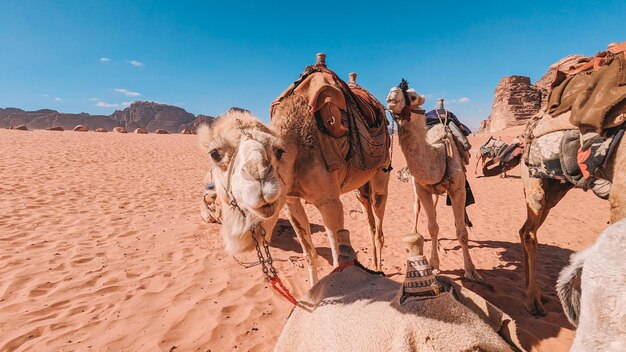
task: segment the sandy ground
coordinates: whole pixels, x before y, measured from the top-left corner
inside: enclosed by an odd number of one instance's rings
[[[263,280],[259,267],[244,268],[220,248],[219,225],[201,223],[198,208],[207,163],[206,158],[195,146],[195,136],[0,130],[0,351],[178,351],[271,350],[291,307],[289,303],[273,292]],[[511,178],[475,178],[473,159],[468,175],[478,203],[467,210],[475,226],[470,233],[470,251],[478,270],[495,290],[463,282],[514,317],[520,326],[520,338],[526,347],[537,351],[567,351],[575,333],[563,314],[554,289],[555,279],[571,253],[590,245],[608,223],[608,204],[591,194],[575,189],[554,209],[539,232],[538,281],[548,298],[547,317],[534,318],[523,309],[524,285],[518,231],[526,216],[518,167],[511,172]],[[413,198],[411,184],[399,182],[393,173],[384,227],[385,233],[384,270],[396,280],[402,280],[406,257],[400,238],[412,228]],[[283,281],[298,298],[308,287],[300,247],[287,221],[280,221],[272,240],[272,253]],[[455,237],[451,210],[442,201],[438,207],[441,244],[447,252],[440,257],[443,273],[457,278],[462,272],[462,255]],[[343,195],[347,226],[361,261],[371,267],[371,247],[364,216],[353,194]],[[322,275],[331,271],[330,253],[319,213],[308,205],[315,245],[323,259]],[[396,171],[405,165],[399,147],[394,154]],[[509,142],[521,129],[517,128],[497,134]],[[471,137],[476,150],[488,135]],[[237,256],[241,262],[254,262],[254,254]],[[423,214],[418,228],[428,238]]]

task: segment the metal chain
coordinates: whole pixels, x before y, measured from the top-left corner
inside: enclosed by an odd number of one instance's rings
[[[257,254],[263,273],[268,283],[272,278],[277,277],[277,272],[273,265],[273,260],[269,248],[269,246],[265,238],[265,231],[262,226],[260,226],[261,238],[263,248],[265,252],[265,257],[262,252],[259,244],[259,240],[255,229],[257,225],[253,225],[250,230],[254,241]]]

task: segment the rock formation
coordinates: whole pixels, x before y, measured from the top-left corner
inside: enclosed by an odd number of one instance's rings
[[[73,131],[78,132],[85,132],[89,131],[89,127],[84,125],[76,125],[73,129]]]
[[[106,129],[102,128],[98,128],[93,131],[98,132],[106,133],[107,131]]]
[[[163,129],[157,129],[155,132],[155,134],[169,134],[169,132],[167,130]]]
[[[148,134],[148,133],[145,129],[141,128],[136,128],[134,131],[135,134]]]
[[[582,61],[588,60],[588,58],[582,55],[569,55],[550,66],[547,72],[539,80],[532,84],[529,77],[523,76],[510,76],[502,78],[495,89],[491,115],[487,119],[482,121],[480,125],[479,131],[494,132],[512,126],[525,124],[531,117],[546,107],[550,86],[550,80],[555,69],[559,69],[564,70]]]
[[[183,131],[187,130],[194,134],[198,133],[197,132],[198,127],[204,124],[209,125],[210,125],[214,122],[216,118],[209,116],[200,114],[191,122],[187,124],[179,126],[179,133],[183,133]]]
[[[195,118],[194,114],[189,113],[183,109],[175,106],[143,101],[135,101],[127,108],[122,111],[115,111],[111,116],[112,119],[117,121],[128,130],[133,130],[137,128],[144,128],[149,132],[154,132],[159,129],[165,130],[171,133],[177,133],[180,125],[192,122]]]
[[[112,115],[91,115],[86,113],[74,114],[61,113],[55,110],[45,109],[34,111],[26,111],[16,108],[0,108],[0,128],[8,128],[12,126],[24,125],[29,129],[43,129],[60,128],[66,130],[71,130],[77,125],[83,125],[92,130],[102,128],[109,131],[117,127],[122,127],[127,130],[133,131],[138,128],[151,132],[162,129],[174,134],[187,128],[194,134],[200,124],[211,124],[216,118],[205,115],[195,116],[181,108],[174,106],[150,102],[138,101],[133,103],[127,109],[115,111]]]
[[[526,120],[541,110],[542,93],[541,89],[531,84],[529,77],[521,76],[509,76],[501,79],[493,94],[495,95],[491,114],[486,121],[481,122],[481,130],[486,130],[491,132],[501,130],[507,127],[524,124]]]
[[[127,133],[127,130],[123,127],[115,127],[114,129],[113,127],[113,132],[120,133]]]

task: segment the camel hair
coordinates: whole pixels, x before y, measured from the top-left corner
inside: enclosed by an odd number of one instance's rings
[[[221,233],[226,251],[232,254],[254,249],[254,242],[251,232],[252,227],[271,235],[282,207],[286,205],[289,220],[302,246],[304,257],[308,267],[310,284],[315,284],[318,280],[317,272],[318,256],[312,241],[309,221],[301,200],[311,203],[320,211],[330,244],[334,267],[339,266],[338,254],[337,231],[344,229],[344,213],[340,195],[358,189],[358,198],[367,216],[371,238],[374,247],[373,258],[377,270],[381,270],[384,238],[382,226],[387,197],[389,174],[380,169],[362,170],[347,163],[344,167],[329,172],[321,155],[316,122],[311,109],[304,98],[294,95],[285,98],[275,107],[271,126],[266,126],[248,112],[229,111],[209,127],[201,127],[198,132],[200,146],[210,155],[213,180],[222,208],[222,222]]]
[[[521,165],[521,175],[524,191],[527,213],[526,221],[519,231],[520,240],[522,244],[522,256],[524,267],[527,297],[525,304],[526,309],[534,315],[545,315],[543,304],[545,300],[537,283],[536,273],[537,239],[537,231],[547,217],[551,209],[575,186],[571,183],[547,178],[534,178],[529,176],[528,166],[522,160]],[[600,170],[603,179],[610,181],[612,184],[608,198],[610,205],[610,224],[626,217],[626,138],[622,138],[609,160],[605,161],[606,167]],[[554,118],[546,114],[542,119],[549,119]],[[526,140],[526,148],[530,148],[530,143]]]
[[[413,89],[408,89],[408,85],[404,80],[405,88],[392,87],[386,99],[388,109],[393,113],[398,125],[398,135],[400,147],[406,159],[413,181],[415,198],[414,209],[415,218],[413,232],[417,232],[417,225],[420,208],[420,202],[423,206],[428,220],[428,230],[431,237],[432,249],[429,263],[437,272],[439,268],[438,243],[438,228],[436,210],[432,196],[447,192],[451,199],[456,229],[456,236],[461,245],[464,261],[464,278],[482,283],[483,280],[476,270],[469,252],[465,213],[466,191],[465,187],[466,179],[466,172],[463,160],[451,134],[442,123],[427,130],[424,111],[418,107],[426,101],[424,97],[420,95]]]

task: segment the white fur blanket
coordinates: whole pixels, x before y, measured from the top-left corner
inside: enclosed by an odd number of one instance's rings
[[[410,298],[400,304],[400,284],[384,277],[369,274],[356,267],[348,267],[339,272],[329,275],[316,284],[301,301],[301,306],[294,309],[288,319],[275,347],[275,351],[421,351],[509,351],[522,350],[516,337],[515,324],[510,317],[474,293],[458,286],[444,277],[437,277],[441,284],[453,289],[435,298],[420,299]],[[508,338],[512,342],[507,342],[499,333]]]

